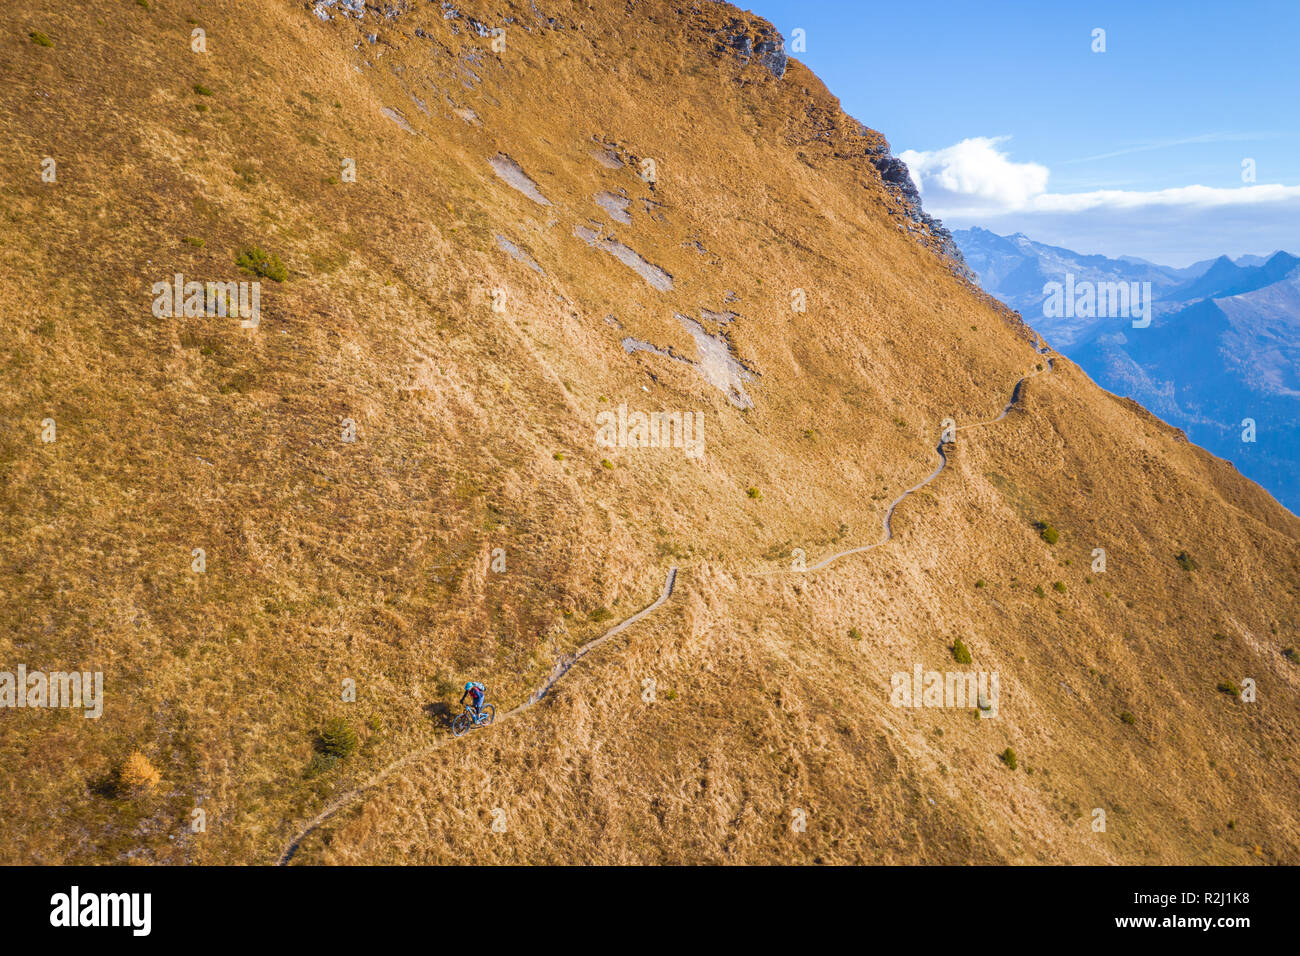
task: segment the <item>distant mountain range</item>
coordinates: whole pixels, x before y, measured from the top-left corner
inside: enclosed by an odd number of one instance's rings
[[[1017,310],[1056,347],[1110,391],[1130,397],[1186,432],[1190,440],[1233,462],[1241,472],[1261,484],[1293,512],[1300,513],[1300,342],[1300,259],[1282,250],[1267,256],[1218,257],[1177,269],[1133,257],[1087,255],[1033,241],[1022,234],[1004,236],[974,228],[954,231],[953,238],[984,289]],[[1150,290],[1150,325],[1105,307],[1118,283],[1129,291]],[[1059,283],[1080,307],[1060,309],[1051,300],[1052,283]],[[1095,290],[1094,305],[1084,303],[1089,290]]]

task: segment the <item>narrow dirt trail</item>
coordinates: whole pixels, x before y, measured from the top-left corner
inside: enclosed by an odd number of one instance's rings
[[[944,470],[948,463],[942,439],[935,448],[940,460],[934,471],[923,480],[903,492],[891,502],[884,516],[882,526],[882,537],[875,543],[848,549],[835,553],[803,571],[788,570],[781,573],[808,573],[823,569],[836,560],[853,554],[864,553],[879,547],[892,539],[892,517],[902,501],[930,483]],[[986,421],[955,427],[954,432],[982,427],[1002,421],[1019,402],[1024,383],[1029,379],[1052,370],[1054,361],[1048,357],[1046,369],[1029,373],[1015,383],[1010,399],[999,415]],[[1045,354],[1046,348],[1038,348],[1039,354]]]
[[[432,744],[407,754],[385,767],[365,782],[331,801],[324,810],[306,824],[287,846],[275,864],[282,867],[290,862],[304,840],[341,811],[353,805],[397,770],[460,739],[443,735]],[[678,569],[675,564],[670,569],[659,597],[649,605],[560,660],[546,680],[530,694],[527,700],[503,714],[500,720],[506,720],[527,710],[539,702],[576,663],[592,651],[655,611],[667,601],[674,591]],[[906,490],[890,503],[883,518],[881,538],[874,543],[837,552],[802,571],[784,570],[777,572],[739,572],[743,574],[808,573],[820,570],[843,557],[873,550],[893,540],[892,518],[900,504],[908,497],[929,484],[944,470],[948,463],[942,439],[936,448],[940,460],[938,466],[924,479]],[[1053,359],[1048,358],[1044,369],[1029,373],[1015,383],[1010,399],[999,415],[986,421],[955,427],[955,431],[969,430],[1001,422],[1020,401],[1024,384],[1029,379],[1053,370]],[[1037,347],[1038,354],[1047,354],[1046,347]]]
[[[303,840],[340,811],[354,804],[367,792],[375,787],[397,770],[460,739],[444,735],[428,746],[411,752],[386,766],[365,782],[331,801],[322,812],[308,822],[284,850],[277,862],[278,866],[286,865],[294,856]],[[580,647],[572,654],[561,659],[546,680],[523,702],[500,716],[502,721],[519,714],[539,702],[576,662],[601,645],[662,606],[673,593],[678,568],[674,566],[669,569],[662,591],[656,600],[641,610]]]

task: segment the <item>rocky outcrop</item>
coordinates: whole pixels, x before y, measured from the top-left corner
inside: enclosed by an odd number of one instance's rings
[[[976,283],[976,276],[967,264],[949,229],[939,220],[924,212],[921,197],[904,162],[893,155],[889,143],[877,133],[872,135],[874,142],[867,148],[867,154],[880,175],[882,182],[903,204],[909,219],[923,231],[927,245],[942,256],[955,274],[972,283]]]
[[[733,52],[739,56],[744,66],[754,61],[766,69],[777,79],[781,79],[785,74],[788,62],[783,37],[771,25],[761,21],[746,22],[737,18],[731,18],[725,26],[715,32],[715,53]]]
[[[361,19],[365,11],[364,0],[314,0],[311,6],[316,16],[325,21],[332,19],[331,10],[335,10],[345,17],[351,16]]]

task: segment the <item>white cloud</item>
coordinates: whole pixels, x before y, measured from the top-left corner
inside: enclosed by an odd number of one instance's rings
[[[1129,209],[1145,206],[1184,206],[1211,207],[1273,203],[1300,198],[1300,186],[1288,186],[1277,184],[1259,184],[1230,188],[1210,187],[1195,185],[1150,191],[1105,190],[1072,194],[1045,194],[1035,197],[1031,207],[1035,211],[1060,212],[1080,211],[1098,208]]]
[[[1001,208],[1016,209],[1024,207],[1046,191],[1049,169],[1036,163],[1017,163],[995,147],[1007,137],[995,138],[978,137],[964,140],[956,145],[934,151],[905,151],[899,156],[907,165],[918,188],[927,201],[941,204],[948,199],[973,200]]]
[[[997,146],[1008,138],[976,137],[936,151],[904,151],[899,157],[906,163],[930,213],[940,217],[998,216],[1013,213],[1070,213],[1097,210],[1129,210],[1147,207],[1219,208],[1231,206],[1254,206],[1300,200],[1300,186],[1257,184],[1228,188],[1193,185],[1150,191],[1120,190],[1099,190],[1077,193],[1048,193],[1049,170],[1040,164],[1015,162]]]

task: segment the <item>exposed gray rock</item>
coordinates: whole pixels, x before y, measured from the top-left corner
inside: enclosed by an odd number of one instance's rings
[[[536,4],[536,0],[530,0],[530,6],[535,16],[549,28],[555,30],[560,30],[564,27],[559,23],[556,18],[545,16],[539,11]]]
[[[680,363],[693,366],[695,364],[690,359],[679,355],[670,347],[662,348],[646,341],[629,336],[624,338],[621,343],[623,348],[629,355],[639,351],[644,351],[674,360]]]
[[[352,16],[358,19],[363,18],[365,10],[364,0],[313,0],[312,8],[316,16],[324,21],[332,20],[331,10],[336,10],[344,17]]]
[[[788,58],[784,50],[784,41],[780,35],[775,35],[773,39],[762,40],[756,43],[754,47],[756,58],[759,64],[767,69],[775,78],[779,79],[783,77],[788,65]]]
[[[668,272],[646,260],[633,250],[612,237],[602,237],[598,230],[582,225],[575,227],[573,234],[591,246],[605,251],[639,274],[652,287],[662,292],[670,291],[673,287],[673,278]]]
[[[624,224],[632,224],[632,219],[627,210],[631,201],[625,196],[620,194],[606,191],[596,194],[592,199],[607,212],[614,221]]]
[[[729,341],[723,335],[713,336],[699,322],[680,314],[674,315],[695,340],[700,359],[694,366],[704,380],[727,395],[732,404],[742,409],[753,408],[753,402],[744,389],[744,383],[755,378],[757,374],[752,371],[734,355]]]
[[[783,77],[788,65],[788,58],[785,52],[783,37],[771,27],[762,21],[746,22],[733,17],[724,28],[716,34],[721,41],[716,48],[719,52],[729,50],[739,55],[744,63],[756,62],[778,79]]]
[[[488,161],[498,176],[509,185],[540,205],[545,206],[553,205],[540,191],[538,186],[523,170],[517,162],[507,155],[499,153]]]
[[[644,351],[690,367],[707,383],[724,393],[732,404],[741,409],[753,408],[753,401],[744,390],[744,383],[752,380],[758,375],[733,355],[729,341],[723,336],[712,336],[699,322],[680,314],[674,315],[691,335],[696,345],[700,360],[694,361],[679,354],[672,347],[660,347],[644,340],[629,336],[622,340],[622,346],[629,354]]]
[[[514,259],[524,264],[538,273],[544,275],[543,270],[533,258],[507,238],[499,234],[495,236],[499,247]]]
[[[911,222],[924,226],[935,250],[948,261],[950,267],[955,274],[971,282],[976,282],[975,274],[968,266],[950,232],[941,221],[923,212],[921,197],[904,162],[893,155],[888,142],[881,136],[878,145],[867,146],[867,155],[880,174],[885,187],[903,201],[908,216]],[[859,123],[862,130],[870,132]]]
[[[413,134],[416,132],[410,125],[402,113],[395,109],[388,107],[384,107],[381,111],[384,115],[396,123],[407,132]]]

